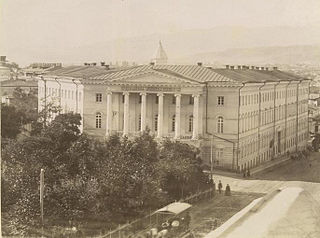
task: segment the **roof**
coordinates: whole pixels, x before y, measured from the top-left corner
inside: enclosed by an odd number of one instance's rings
[[[107,69],[105,67],[95,66],[67,66],[69,67],[65,67],[50,71],[45,75],[49,75],[58,76],[63,76],[77,78],[83,78],[92,77],[103,74],[107,73]]]
[[[37,81],[32,81],[16,80],[7,80],[5,81],[1,81],[0,83],[1,87],[37,87],[38,83]]]
[[[189,203],[178,202],[174,202],[156,211],[155,213],[167,214],[171,214],[175,215],[179,214],[184,211],[190,208],[193,205],[187,204]]]
[[[168,76],[179,78],[199,83],[214,82],[244,83],[245,82],[277,82],[282,81],[301,80],[305,78],[289,73],[277,70],[264,70],[242,69],[217,69],[209,68],[197,65],[140,65],[138,66],[134,66],[107,70],[105,67],[95,66],[71,66],[50,71],[45,75],[63,76],[85,80],[87,82],[99,82],[101,83],[120,80],[125,78],[138,76],[151,73],[164,74]]]

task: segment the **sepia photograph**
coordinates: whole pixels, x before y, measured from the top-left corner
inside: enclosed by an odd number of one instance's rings
[[[320,0],[74,0],[0,0],[0,10],[1,182],[1,212],[0,237],[9,238],[25,237],[44,238],[320,238]]]

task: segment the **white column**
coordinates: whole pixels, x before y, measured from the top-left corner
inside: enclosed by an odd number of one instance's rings
[[[127,135],[129,132],[129,92],[125,92],[123,93],[124,97],[124,118],[123,131],[123,135]]]
[[[191,95],[194,97],[194,101],[193,116],[193,132],[192,139],[197,139],[199,134],[199,99],[200,95],[198,94],[194,95]]]
[[[158,126],[157,131],[158,133],[158,137],[162,137],[163,135],[163,115],[164,117],[163,110],[164,103],[163,99],[164,101],[164,95],[163,93],[159,93],[158,95],[157,93],[158,99]]]
[[[181,131],[181,125],[180,127],[181,121],[181,94],[176,94],[174,95],[176,98],[176,107],[175,124],[175,139],[180,139]]]
[[[146,95],[148,95],[144,92],[139,94],[142,96],[141,101],[141,131],[144,131],[146,128]]]
[[[111,134],[112,130],[112,92],[108,91],[107,94],[107,107],[106,124],[106,136],[109,136]]]

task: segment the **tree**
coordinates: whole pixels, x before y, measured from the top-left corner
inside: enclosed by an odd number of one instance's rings
[[[8,138],[15,139],[20,132],[20,129],[23,121],[25,117],[25,114],[21,112],[17,111],[15,107],[2,104],[1,107],[1,137],[4,138]]]
[[[188,194],[196,191],[202,188],[208,184],[208,179],[202,171],[201,165],[202,163],[201,159],[199,156],[199,150],[196,148],[187,144],[182,143],[168,140],[165,140],[162,144],[160,150],[160,157],[157,169],[159,173],[162,189],[167,192],[172,199],[179,199],[184,197]]]

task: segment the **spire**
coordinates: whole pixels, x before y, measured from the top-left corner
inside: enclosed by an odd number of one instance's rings
[[[167,64],[167,62],[168,58],[166,53],[163,48],[161,41],[159,41],[159,45],[157,50],[152,60],[155,64]]]

